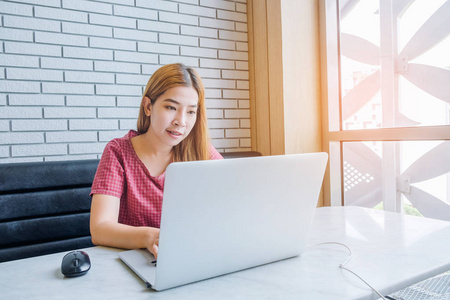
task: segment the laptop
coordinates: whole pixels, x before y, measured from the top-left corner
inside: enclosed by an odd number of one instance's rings
[[[144,249],[129,250],[119,253],[120,259],[134,271],[150,288],[159,291],[246,269],[282,260],[300,255],[305,247],[308,233],[314,216],[328,158],[326,153],[301,154],[173,163],[167,167],[166,172],[161,221],[158,258],[157,263],[151,253]]]

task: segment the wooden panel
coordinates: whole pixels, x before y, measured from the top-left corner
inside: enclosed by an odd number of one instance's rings
[[[256,133],[256,151],[260,152],[264,155],[270,155],[270,123],[268,85],[268,71],[267,28],[266,17],[267,13],[265,1],[249,1],[248,8],[251,13],[251,23],[249,35],[251,39],[252,58],[250,62],[252,79],[251,82],[253,86],[250,91],[252,100],[253,107],[251,108],[254,112],[254,119],[252,123],[256,127],[252,133]]]

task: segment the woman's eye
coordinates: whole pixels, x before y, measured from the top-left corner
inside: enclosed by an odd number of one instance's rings
[[[176,108],[172,106],[167,106],[165,107],[169,110],[176,110]]]
[[[195,115],[196,113],[196,111],[188,111],[188,114]]]

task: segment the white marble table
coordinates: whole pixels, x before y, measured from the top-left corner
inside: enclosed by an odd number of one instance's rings
[[[85,276],[76,278],[64,278],[60,271],[61,260],[66,252],[15,261],[0,263],[0,299],[197,299],[328,299],[378,299],[377,295],[353,275],[337,267],[348,258],[349,252],[345,247],[332,244],[307,248],[302,256],[160,292],[155,292],[146,288],[143,282],[119,260],[118,253],[123,250],[101,247],[88,248],[84,250],[91,256],[92,268]],[[340,242],[348,246],[353,252],[353,258],[346,266],[362,277],[385,295],[450,269],[450,222],[414,217],[355,207],[326,207],[317,209],[312,232],[309,241],[310,245],[327,242]]]

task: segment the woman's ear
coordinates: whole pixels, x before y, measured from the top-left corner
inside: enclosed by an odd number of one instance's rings
[[[149,117],[151,114],[152,109],[152,105],[151,101],[149,97],[145,96],[144,99],[144,107],[143,105],[144,109],[145,115]]]

